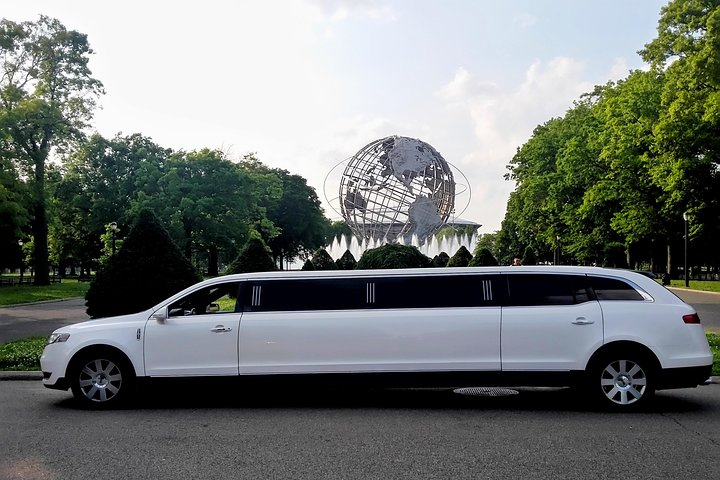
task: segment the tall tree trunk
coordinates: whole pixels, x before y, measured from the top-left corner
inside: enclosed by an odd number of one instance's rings
[[[45,181],[45,163],[44,158],[37,158],[35,161],[35,181],[33,191],[33,211],[34,217],[32,225],[34,248],[34,259],[35,281],[35,285],[49,285],[48,235],[48,230],[46,214]]]
[[[671,246],[668,238],[667,245],[667,273],[672,276],[673,274],[673,270]]]

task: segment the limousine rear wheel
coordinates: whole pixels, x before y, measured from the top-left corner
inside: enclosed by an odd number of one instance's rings
[[[83,354],[74,360],[69,370],[71,389],[75,398],[88,408],[106,408],[117,405],[125,399],[134,380],[134,373],[128,361],[121,355],[110,350],[94,350]]]
[[[638,408],[645,404],[654,392],[654,372],[653,363],[643,355],[618,352],[613,354],[606,354],[597,360],[590,372],[591,388],[597,393],[599,398],[605,406],[618,410],[629,410]]]

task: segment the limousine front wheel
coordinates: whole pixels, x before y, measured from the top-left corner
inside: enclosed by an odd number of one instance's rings
[[[652,364],[642,356],[617,354],[605,356],[597,362],[591,373],[590,381],[595,383],[594,390],[599,393],[599,397],[605,405],[615,409],[633,409],[645,404],[654,391]]]
[[[134,373],[126,360],[114,352],[98,350],[84,354],[75,360],[69,370],[70,375],[71,387],[74,397],[84,405],[93,408],[105,408],[119,404],[127,395],[134,378]]]

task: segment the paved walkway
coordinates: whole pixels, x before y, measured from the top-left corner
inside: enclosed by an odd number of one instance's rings
[[[0,343],[35,336],[48,336],[52,331],[65,325],[76,323],[91,319],[85,312],[84,298],[66,300],[5,307],[0,307]]]

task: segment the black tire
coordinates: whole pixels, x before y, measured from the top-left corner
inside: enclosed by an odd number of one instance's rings
[[[68,376],[72,392],[76,400],[86,407],[99,409],[104,408],[112,408],[121,404],[127,399],[134,383],[135,375],[132,367],[127,359],[119,353],[104,349],[97,349],[82,354],[74,359],[68,371]]]
[[[616,411],[632,411],[644,408],[653,396],[655,391],[655,363],[645,355],[634,352],[613,351],[602,355],[592,363],[587,372],[587,386],[591,394],[604,408]]]

